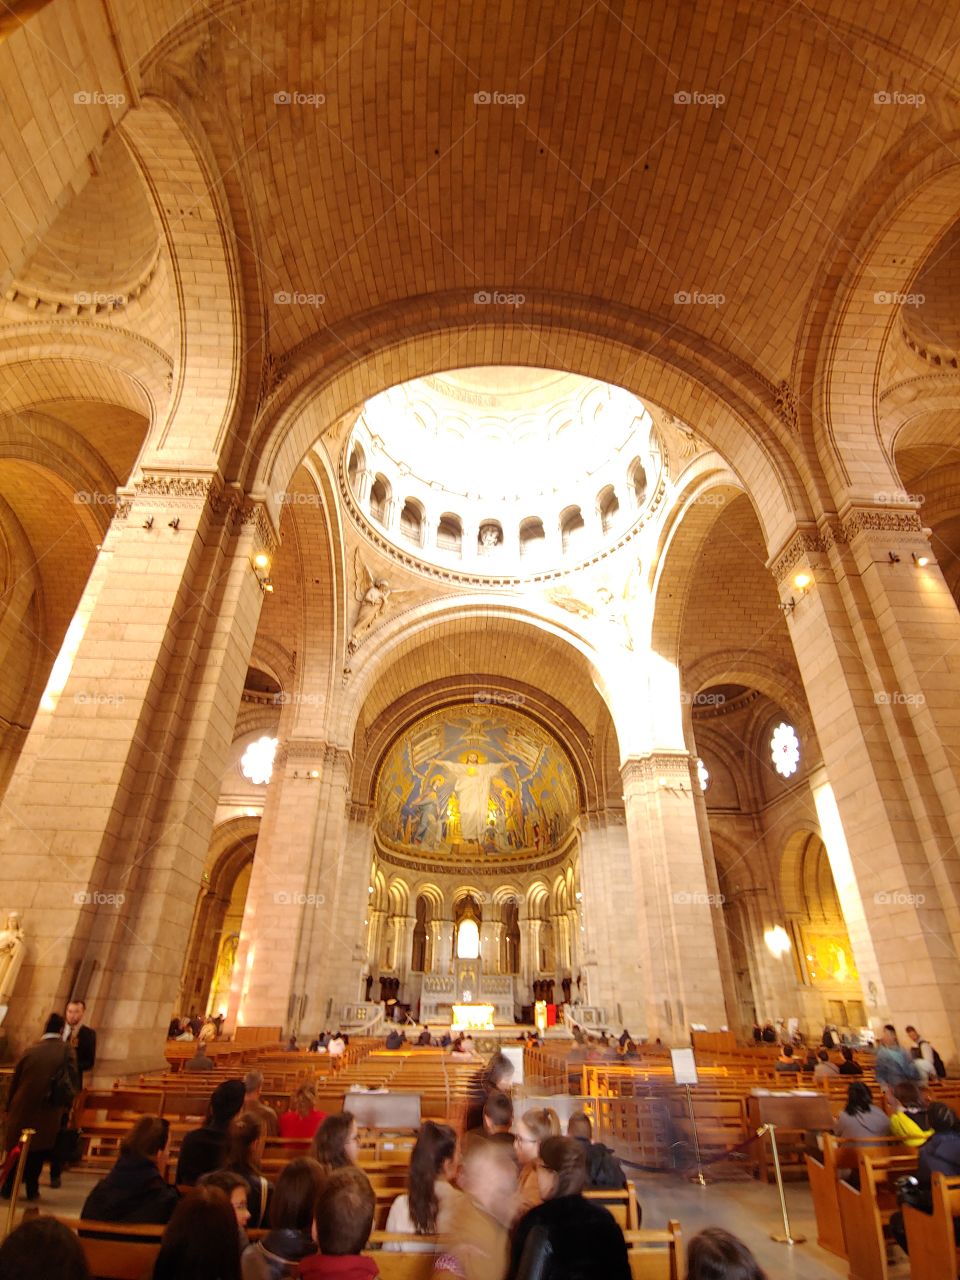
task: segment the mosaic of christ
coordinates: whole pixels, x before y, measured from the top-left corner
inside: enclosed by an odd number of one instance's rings
[[[577,810],[576,791],[571,767],[557,742],[519,714],[503,709],[469,707],[432,714],[409,729],[392,747],[381,770],[377,791],[379,832],[387,843],[427,852],[448,853],[460,847],[489,854],[549,851],[565,839]]]

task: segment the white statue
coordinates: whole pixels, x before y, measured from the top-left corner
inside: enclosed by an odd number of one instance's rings
[[[6,1017],[10,1001],[25,954],[25,943],[24,934],[19,913],[10,911],[7,917],[6,926],[0,933],[0,1025]]]
[[[375,580],[364,564],[357,547],[354,559],[355,581],[355,597],[360,606],[357,613],[352,634],[348,643],[347,650],[350,655],[354,654],[364,639],[383,615],[391,597],[401,598],[409,593],[405,591],[396,591],[390,588],[389,583],[384,579]]]

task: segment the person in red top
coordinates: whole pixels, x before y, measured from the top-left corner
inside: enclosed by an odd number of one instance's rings
[[[300,1138],[309,1139],[313,1137],[320,1125],[326,1117],[326,1113],[316,1109],[316,1095],[312,1085],[304,1082],[290,1098],[290,1108],[279,1116],[279,1136],[283,1138]]]
[[[358,1168],[351,1166],[333,1170],[317,1198],[315,1212],[315,1234],[321,1251],[302,1260],[299,1275],[306,1280],[371,1280],[379,1274],[376,1261],[362,1255],[372,1230],[376,1201],[375,1193],[366,1175]]]

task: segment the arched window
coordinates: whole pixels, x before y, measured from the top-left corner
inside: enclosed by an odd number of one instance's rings
[[[545,533],[542,519],[535,517],[528,517],[521,522],[519,533],[520,556],[534,555],[543,549],[545,541]]]
[[[274,737],[264,736],[248,745],[241,758],[240,766],[243,776],[256,785],[268,784],[271,780],[278,739]]]
[[[634,501],[638,508],[644,505],[647,489],[647,479],[645,470],[639,458],[632,462],[628,471],[628,476]]]
[[[560,522],[562,549],[565,554],[571,547],[575,547],[585,527],[583,518],[579,507],[575,506],[567,508],[561,515]]]
[[[491,554],[503,545],[503,532],[499,521],[487,520],[480,525],[478,536],[478,549],[481,554]]]
[[[800,744],[794,727],[786,722],[782,721],[774,728],[770,741],[771,756],[776,771],[784,778],[791,777],[798,769],[800,754]]]
[[[472,918],[466,918],[459,923],[457,935],[457,958],[462,959],[478,959],[480,954],[480,935],[478,923]]]
[[[459,553],[462,547],[462,525],[460,519],[455,515],[445,513],[439,519],[437,533],[437,549],[451,551]]]
[[[422,537],[423,516],[419,505],[413,499],[406,499],[400,517],[400,532],[403,537],[417,545],[421,545]]]
[[[351,490],[356,493],[358,489],[358,482],[361,472],[365,469],[366,461],[363,451],[359,444],[355,444],[351,453],[348,465],[348,479]]]
[[[390,483],[382,475],[378,474],[371,487],[370,496],[370,515],[382,525],[386,525],[387,515],[387,508],[391,495]]]
[[[597,506],[601,521],[602,532],[609,533],[616,521],[619,511],[619,501],[613,486],[609,485],[600,492],[597,499]]]

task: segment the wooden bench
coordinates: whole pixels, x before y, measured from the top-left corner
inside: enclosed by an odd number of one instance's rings
[[[681,1280],[684,1270],[680,1222],[670,1219],[665,1229],[642,1229],[625,1231],[624,1236],[628,1249],[632,1280]]]
[[[933,1207],[932,1216],[905,1205],[902,1211],[909,1249],[911,1280],[958,1280],[960,1272],[953,1220],[960,1216],[960,1177],[948,1178],[940,1172],[933,1175],[931,1188]]]
[[[97,1280],[140,1280],[151,1272],[158,1253],[163,1226],[105,1223],[89,1220],[59,1218],[58,1220],[78,1234],[89,1273]],[[92,1238],[91,1231],[101,1238]]]
[[[807,1153],[806,1165],[817,1226],[817,1242],[823,1248],[841,1258],[847,1257],[840,1212],[838,1185],[843,1172],[856,1167],[860,1154],[882,1155],[887,1153],[908,1154],[907,1149],[895,1138],[842,1139],[827,1132],[823,1137],[822,1160]]]
[[[635,1231],[641,1229],[640,1213],[635,1184],[628,1180],[626,1188],[621,1190],[588,1190],[583,1192],[584,1198],[599,1203],[609,1211],[623,1231]]]
[[[860,1185],[858,1190],[845,1182],[840,1182],[838,1188],[840,1214],[849,1267],[849,1280],[888,1280],[887,1247],[886,1231],[890,1218],[897,1208],[895,1185],[896,1178],[916,1171],[916,1153],[877,1156],[861,1153],[858,1162]]]

